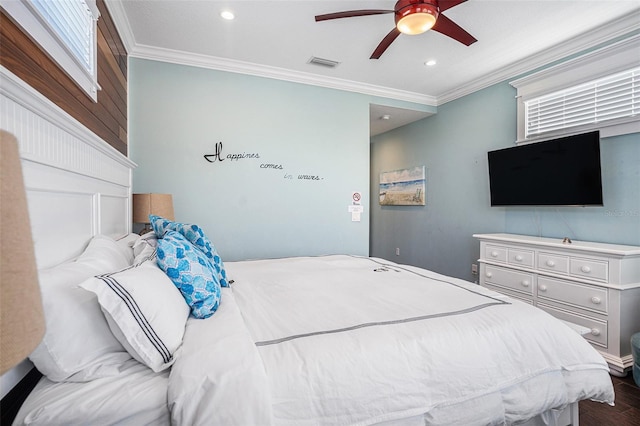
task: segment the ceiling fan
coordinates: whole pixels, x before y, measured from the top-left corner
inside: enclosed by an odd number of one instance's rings
[[[346,11],[314,16],[316,22],[335,19],[362,16],[394,13],[396,25],[383,39],[371,55],[370,59],[379,59],[384,52],[401,33],[412,35],[423,33],[431,29],[454,39],[467,46],[477,41],[474,37],[454,22],[441,13],[468,0],[398,0],[393,10],[370,9]]]

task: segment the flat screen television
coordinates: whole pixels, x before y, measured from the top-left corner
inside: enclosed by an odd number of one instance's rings
[[[488,152],[488,162],[491,206],[603,206],[601,172],[599,131],[587,133],[503,149]]]

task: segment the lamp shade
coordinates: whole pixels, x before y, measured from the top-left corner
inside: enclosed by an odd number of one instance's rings
[[[133,223],[150,223],[149,219],[149,215],[153,214],[170,220],[174,220],[174,212],[172,198],[172,194],[146,193],[141,194],[133,194]]]
[[[44,334],[45,325],[31,230],[25,190],[17,141],[14,136],[0,129],[0,375],[4,373],[26,358],[40,342]]]

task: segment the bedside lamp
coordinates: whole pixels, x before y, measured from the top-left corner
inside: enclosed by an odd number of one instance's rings
[[[0,130],[0,375],[4,373],[25,359],[41,341],[45,331],[45,323],[44,318],[28,210],[17,141],[15,136]]]
[[[150,226],[149,215],[156,215],[174,221],[174,214],[172,198],[172,194],[146,193],[141,194],[133,194],[133,223],[144,223],[145,227],[140,232],[140,236],[152,230]]]

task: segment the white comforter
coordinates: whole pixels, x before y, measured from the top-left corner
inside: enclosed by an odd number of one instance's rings
[[[167,406],[167,389],[170,371],[156,373],[134,359],[129,359],[120,366],[120,374],[101,378],[88,382],[53,382],[43,377],[29,395],[16,416],[13,425],[65,426],[85,425],[115,425],[119,426],[168,425],[171,420]]]
[[[583,338],[562,323],[541,310],[464,281],[378,259],[343,256],[329,256],[227,263],[227,273],[236,282],[223,292],[221,309],[207,320],[189,319],[182,350],[170,374],[168,397],[174,425],[363,425],[421,416],[427,424],[511,424],[585,398],[613,403],[613,390],[605,361]]]

